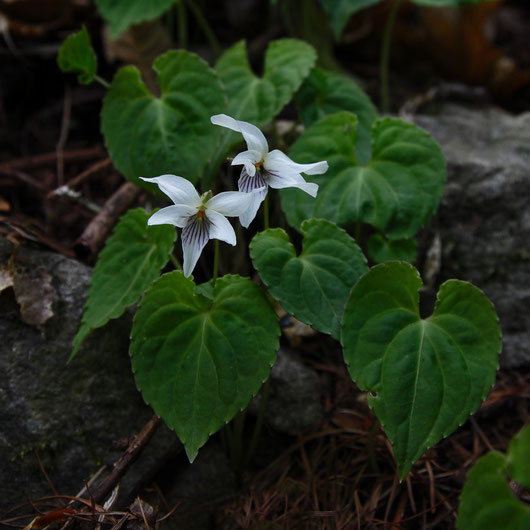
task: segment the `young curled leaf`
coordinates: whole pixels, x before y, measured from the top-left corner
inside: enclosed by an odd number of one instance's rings
[[[78,73],[78,81],[82,84],[90,84],[94,79],[97,69],[97,57],[91,44],[90,37],[85,27],[79,31],[71,35],[64,41],[59,50],[57,60],[59,68],[64,72],[73,72]]]

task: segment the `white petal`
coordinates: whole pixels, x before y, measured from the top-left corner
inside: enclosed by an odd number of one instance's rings
[[[238,189],[242,192],[251,193],[253,199],[248,209],[244,213],[239,216],[241,225],[246,228],[247,228],[255,217],[263,200],[265,199],[268,191],[268,187],[262,176],[262,172],[258,172],[255,176],[249,176],[244,168],[238,181]]]
[[[253,200],[249,207],[244,213],[239,216],[240,222],[243,227],[248,228],[248,227],[255,217],[258,211],[260,206],[264,199],[267,194],[267,187],[259,191],[251,193]]]
[[[238,121],[224,114],[211,116],[211,123],[228,128],[237,132],[241,132],[247,144],[249,150],[258,151],[263,157],[268,151],[268,144],[265,137],[259,128],[249,123],[242,121]]]
[[[152,178],[147,178],[139,177],[144,181],[156,183],[162,192],[166,194],[175,204],[186,204],[192,206],[198,207],[202,204],[200,198],[194,186],[187,180],[179,176],[168,174]]]
[[[194,216],[188,222],[184,228],[181,235],[183,252],[183,268],[184,276],[187,277],[192,273],[203,249],[209,239],[209,221],[201,220]]]
[[[248,150],[238,154],[232,161],[231,165],[244,165],[245,168],[248,174],[252,176],[255,174],[256,170],[255,164],[262,160],[262,155],[258,151]]]
[[[309,175],[314,174],[322,174],[326,172],[328,168],[328,164],[327,161],[322,161],[311,164],[299,164],[293,161],[281,151],[276,149],[267,154],[264,163],[265,170],[271,170],[280,172],[285,166],[299,173],[304,172]]]
[[[152,215],[148,220],[148,225],[172,224],[178,227],[183,228],[187,223],[189,217],[197,213],[197,208],[186,205],[179,204],[163,208]]]
[[[224,216],[217,212],[212,210],[206,210],[206,217],[210,223],[209,230],[210,230],[209,235],[210,239],[217,239],[223,241],[232,245],[236,245],[236,235],[229,221]]]
[[[260,188],[265,188],[265,197],[266,193],[266,184],[262,176],[262,172],[258,171],[255,175],[249,175],[245,168],[241,172],[240,177],[238,181],[238,190],[241,192],[248,193]]]
[[[225,216],[239,216],[248,208],[252,201],[251,193],[233,192],[223,192],[211,198],[205,205],[207,214],[209,210],[213,210]]]
[[[318,189],[318,184],[306,182],[300,174],[293,172],[288,172],[284,171],[281,176],[270,172],[265,172],[264,175],[265,180],[270,187],[277,189],[292,187],[300,189],[313,197],[316,197]]]

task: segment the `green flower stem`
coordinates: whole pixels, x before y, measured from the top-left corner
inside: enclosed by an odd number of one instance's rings
[[[197,4],[192,0],[186,0],[187,5],[192,12],[196,19],[204,34],[207,39],[214,54],[217,58],[221,52],[221,48],[217,39],[213,31],[203,13]],[[180,3],[184,3],[184,0],[180,0]]]
[[[178,14],[178,37],[179,47],[183,49],[187,48],[188,36],[188,21],[186,7],[184,0],[179,0],[177,4]]]
[[[269,227],[269,195],[267,192],[263,205],[264,225],[264,229],[268,229]]]
[[[248,451],[245,458],[243,469],[247,468],[255,452],[260,436],[266,411],[268,406],[270,391],[271,379],[270,376],[264,384],[261,391],[261,399],[257,417],[250,443]]]
[[[109,89],[110,85],[107,81],[96,74],[95,76],[94,74],[94,80],[98,82],[107,89]]]
[[[385,24],[381,48],[380,57],[379,75],[380,77],[380,103],[382,113],[388,114],[390,109],[389,106],[389,63],[390,47],[394,24],[398,10],[402,0],[394,0],[393,4]]]
[[[170,260],[174,266],[176,270],[182,270],[182,268],[176,257],[172,254],[169,255]]]
[[[214,261],[213,270],[213,285],[215,288],[215,284],[218,276],[219,254],[219,240],[215,239]]]

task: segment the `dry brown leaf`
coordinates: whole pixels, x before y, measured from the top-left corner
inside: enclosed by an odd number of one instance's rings
[[[281,327],[282,328],[282,332],[288,339],[292,347],[298,346],[301,342],[302,337],[308,337],[316,335],[317,333],[312,327],[298,320],[293,316],[288,314],[279,303],[274,307],[277,314],[281,321],[288,319]]]
[[[22,320],[28,324],[38,326],[43,325],[47,320],[53,316],[52,303],[53,305],[53,297],[52,276],[42,269],[29,269],[17,267],[14,274],[15,279],[14,284],[15,295],[20,308],[20,313]]]
[[[0,264],[0,292],[1,292],[7,288],[12,287],[14,284],[8,265]]]
[[[8,212],[11,210],[11,206],[8,201],[6,201],[1,195],[0,197],[0,212]]]

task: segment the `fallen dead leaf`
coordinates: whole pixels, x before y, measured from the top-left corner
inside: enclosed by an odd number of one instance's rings
[[[52,277],[45,271],[41,269],[35,269],[31,270],[17,266],[15,272],[14,290],[17,301],[20,306],[20,313],[22,320],[28,324],[38,326],[43,325],[47,320],[53,316],[52,303],[53,305],[53,296]]]
[[[14,286],[14,282],[10,272],[9,269],[8,265],[0,264],[0,292],[1,292],[7,288]]]
[[[0,197],[0,212],[8,212],[11,210],[11,206],[1,195]]]

